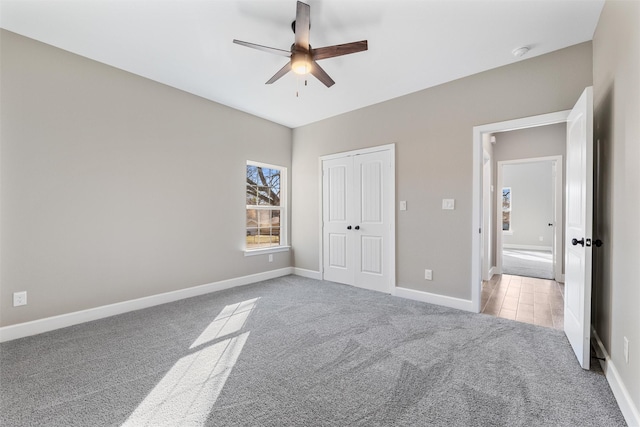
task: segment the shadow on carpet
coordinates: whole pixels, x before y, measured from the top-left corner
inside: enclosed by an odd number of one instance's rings
[[[624,420],[603,374],[581,370],[562,331],[436,306],[351,287],[293,276],[286,277],[192,298],[1,344],[0,349],[0,424],[10,426],[178,426],[530,426],[624,426]]]

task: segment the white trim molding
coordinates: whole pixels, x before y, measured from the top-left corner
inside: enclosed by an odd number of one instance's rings
[[[601,353],[605,358],[599,362],[601,366],[615,398],[628,425],[629,426],[640,426],[640,411],[635,405],[631,396],[628,390],[625,386],[618,371],[593,326],[591,327],[592,335],[595,339]]]
[[[391,294],[394,296],[419,301],[451,308],[472,312],[476,312],[475,307],[472,301],[436,294],[400,287],[396,287]]]
[[[293,269],[293,274],[299,276],[318,280],[322,280],[322,274],[320,271],[316,271],[295,267]]]
[[[136,299],[121,302],[55,316],[8,326],[0,328],[0,342],[4,342],[38,334],[87,322],[146,308],[183,299],[250,284],[270,279],[293,274],[293,266],[274,270],[211,283]]]

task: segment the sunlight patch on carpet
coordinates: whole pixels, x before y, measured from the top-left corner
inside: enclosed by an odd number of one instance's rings
[[[203,426],[207,419],[249,336],[249,331],[239,335],[216,342],[181,358],[175,364],[123,424],[122,427],[159,426]],[[259,299],[257,298],[226,306],[193,343],[189,349],[201,346],[220,338],[240,332]]]

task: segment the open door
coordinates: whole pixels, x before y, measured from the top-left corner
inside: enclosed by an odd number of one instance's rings
[[[569,116],[567,121],[566,208],[565,283],[564,330],[581,366],[585,369],[590,368],[590,347],[592,247],[591,248],[593,213],[593,108],[592,87],[588,87],[582,94]]]

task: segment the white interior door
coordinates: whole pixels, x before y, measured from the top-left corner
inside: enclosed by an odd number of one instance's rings
[[[354,203],[354,235],[355,253],[354,258],[356,271],[353,284],[359,287],[385,292],[390,292],[390,273],[387,261],[391,256],[389,240],[391,223],[389,219],[394,203],[387,200],[390,196],[389,186],[390,160],[388,150],[353,156],[354,166],[355,192]]]
[[[349,284],[353,283],[354,267],[352,249],[354,237],[352,220],[353,214],[352,210],[353,190],[353,157],[342,157],[323,161],[323,249],[324,279],[335,282]]]
[[[328,280],[384,292],[392,292],[392,280],[395,275],[393,258],[395,255],[393,249],[392,219],[394,204],[392,187],[394,183],[392,172],[391,155],[389,149],[323,160],[323,278]]]
[[[593,206],[593,110],[592,87],[585,89],[569,116],[567,123],[566,215],[565,274],[564,330],[583,369],[589,369],[590,361],[591,283],[592,253],[591,243]]]

